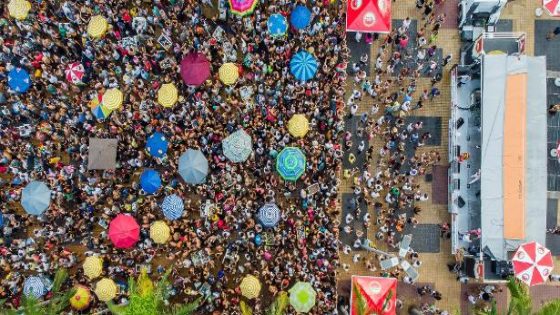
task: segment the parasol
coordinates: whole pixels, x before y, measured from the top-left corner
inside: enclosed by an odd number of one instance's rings
[[[290,305],[299,313],[306,313],[310,311],[314,307],[316,298],[316,293],[311,284],[307,282],[303,282],[299,281],[289,290],[289,295]]]
[[[150,230],[149,233],[150,237],[155,243],[160,244],[164,244],[169,240],[170,236],[170,229],[168,225],[163,221],[159,220],[161,221],[156,221],[150,226]]]
[[[161,186],[162,185],[160,176],[158,172],[152,169],[148,169],[144,170],[140,177],[140,185],[143,190],[148,194],[154,194]]]
[[[248,134],[243,130],[241,129],[236,131],[224,139],[223,138],[222,144],[224,155],[231,161],[236,163],[243,162],[248,159],[252,152],[252,140],[249,134]]]
[[[120,214],[111,221],[109,225],[108,236],[113,244],[117,248],[129,248],[134,246],[139,239],[140,228],[136,221],[131,215]]]
[[[198,86],[204,83],[206,79],[210,78],[210,64],[205,55],[201,53],[191,53],[185,56],[181,62],[180,71],[181,76],[185,84],[189,85]]]
[[[229,7],[231,12],[239,16],[243,16],[251,14],[254,10],[258,2],[258,0],[229,0]]]
[[[92,299],[92,296],[90,290],[86,287],[82,285],[77,285],[73,288],[75,288],[75,294],[71,297],[69,301],[71,306],[78,311],[86,309],[90,304]]]
[[[548,10],[549,15],[557,17],[560,16],[560,0],[543,0],[543,7],[544,7],[547,12]]]
[[[295,29],[300,30],[306,28],[309,24],[311,20],[311,11],[306,7],[302,5],[297,5],[292,12],[290,18],[290,22]]]
[[[315,75],[317,71],[318,67],[317,61],[313,55],[306,51],[300,51],[291,58],[290,63],[290,71],[293,76],[298,80],[305,81],[312,79]]]
[[[86,277],[87,277],[91,280],[96,278],[100,276],[102,272],[103,268],[103,263],[101,258],[96,256],[90,256],[85,259],[85,260],[83,264],[83,270]]]
[[[292,117],[288,122],[288,130],[291,135],[295,137],[303,138],[307,133],[309,129],[309,123],[305,115],[301,114],[296,114],[292,116]]]
[[[30,88],[31,84],[31,80],[28,71],[19,67],[17,67],[8,72],[8,85],[10,89],[18,93],[24,93]]]
[[[276,161],[276,168],[278,172],[283,179],[287,181],[295,181],[305,172],[306,164],[306,160],[305,156],[302,151],[298,148],[294,147],[285,147],[278,155]]]
[[[51,198],[51,191],[45,183],[37,181],[32,181],[22,190],[21,204],[25,211],[29,214],[39,216],[49,207]]]
[[[167,140],[163,134],[159,132],[155,132],[149,137],[148,138],[146,142],[146,149],[147,151],[152,157],[161,158],[167,153],[168,146],[168,142]]]
[[[67,81],[74,84],[78,84],[83,83],[83,79],[85,74],[85,69],[83,65],[79,62],[73,62],[66,67],[65,73]]]
[[[258,219],[264,227],[266,227],[270,228],[274,227],[278,224],[281,215],[280,210],[276,204],[272,203],[267,203],[260,208],[258,214]]]
[[[178,91],[176,87],[173,83],[166,83],[168,84],[163,84],[158,91],[157,97],[158,103],[164,107],[168,108],[174,106],[178,99]]]
[[[95,38],[100,38],[105,34],[108,29],[108,23],[106,19],[102,16],[98,15],[91,17],[87,27],[87,32],[90,37]]]
[[[259,280],[255,276],[251,275],[246,275],[242,280],[240,286],[241,294],[247,298],[250,299],[257,298],[260,294],[261,288],[261,284]]]
[[[102,103],[105,108],[111,111],[112,111],[119,108],[122,104],[123,100],[123,94],[119,89],[115,88],[111,88],[104,92],[102,99]]]
[[[267,22],[267,27],[269,34],[273,37],[277,37],[285,35],[287,31],[288,27],[287,19],[283,15],[276,13],[277,14],[272,14],[269,18]]]
[[[169,220],[174,220],[178,219],[183,216],[184,206],[184,202],[178,195],[174,194],[165,197],[163,201],[161,206],[164,216]]]
[[[9,4],[8,2],[8,7],[9,15],[14,18],[19,20],[23,20],[27,17],[29,12],[31,8],[31,4],[29,1],[23,0],[10,0]]]
[[[239,70],[237,66],[233,63],[224,63],[219,69],[219,77],[222,82],[227,85],[230,85],[234,84],[237,80],[239,76]]]
[[[39,298],[46,294],[48,290],[47,290],[43,281],[41,277],[35,276],[31,276],[27,278],[24,280],[23,293],[27,296],[34,296],[35,298]]]
[[[554,267],[551,251],[535,241],[521,244],[512,259],[512,262],[515,276],[528,285],[531,286],[543,283],[546,281]]]
[[[206,158],[203,153],[199,150],[189,149],[181,155],[179,161],[179,173],[184,180],[189,184],[200,184],[205,182],[208,171],[208,162]]]
[[[99,300],[103,302],[107,302],[111,300],[116,297],[117,291],[117,287],[115,283],[112,279],[106,278],[102,278],[95,286],[95,287],[94,291]]]

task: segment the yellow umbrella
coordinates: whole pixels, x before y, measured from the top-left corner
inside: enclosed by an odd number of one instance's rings
[[[31,8],[31,4],[29,1],[25,0],[10,0],[9,4],[8,2],[8,7],[9,15],[14,18],[20,20],[22,20],[26,18]]]
[[[102,103],[105,108],[112,111],[113,110],[117,109],[122,105],[123,99],[123,94],[120,90],[116,88],[111,88],[113,89],[108,89],[104,94],[102,99]]]
[[[91,17],[87,27],[87,32],[90,37],[95,38],[99,38],[103,36],[106,32],[108,29],[108,23],[106,19],[102,16],[101,15],[98,15]]]
[[[159,244],[163,244],[167,242],[170,236],[170,229],[168,225],[163,221],[160,220],[153,223],[150,228],[150,237],[155,243]]]
[[[261,284],[259,280],[255,277],[251,275],[246,275],[243,279],[240,285],[241,294],[247,298],[250,299],[256,298],[259,296],[261,289]]]
[[[237,66],[233,63],[224,63],[219,69],[219,77],[222,82],[227,85],[231,85],[235,83],[237,80],[239,76],[239,70]]]
[[[82,310],[88,307],[91,301],[92,297],[89,289],[86,287],[82,285],[78,285],[76,286],[75,287],[76,291],[74,295],[70,298],[70,304],[74,309],[78,310]]]
[[[103,267],[102,264],[102,259],[96,256],[90,256],[85,259],[83,266],[84,274],[90,279],[94,279],[100,276],[102,272]]]
[[[107,302],[111,300],[116,297],[117,291],[117,287],[115,283],[112,279],[107,278],[103,278],[96,284],[95,289],[94,291],[99,300],[103,302]]]
[[[158,93],[157,97],[158,103],[164,107],[171,107],[177,102],[178,98],[178,91],[174,84],[172,83],[166,83],[168,84],[163,84],[159,90]]]
[[[292,117],[288,122],[288,130],[291,135],[295,137],[299,137],[301,138],[305,136],[309,130],[309,123],[305,115],[301,114],[296,114],[292,116]]]

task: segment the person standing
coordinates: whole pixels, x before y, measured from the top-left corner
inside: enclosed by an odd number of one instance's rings
[[[556,27],[546,35],[546,39],[550,41],[551,40],[555,38],[556,36],[560,34],[560,26],[558,26]]]

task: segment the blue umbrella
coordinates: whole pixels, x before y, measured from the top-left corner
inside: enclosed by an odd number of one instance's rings
[[[306,51],[301,51],[292,57],[290,64],[290,71],[294,77],[298,80],[305,81],[312,79],[315,75],[317,71],[318,67],[318,63],[314,56]]]
[[[4,224],[4,219],[3,214],[0,213],[0,228],[2,228]]]
[[[261,223],[264,227],[271,228],[277,225],[280,219],[280,210],[276,204],[272,203],[267,203],[260,208],[258,214],[258,218]]]
[[[174,194],[165,197],[162,203],[161,207],[164,215],[167,219],[171,220],[175,220],[180,218],[183,214],[184,208],[184,204],[182,199],[178,195]]]
[[[164,135],[163,134],[159,132],[154,132],[148,139],[146,143],[146,148],[149,154],[154,157],[159,158],[163,157],[166,153],[168,148],[168,142]]]
[[[306,159],[304,154],[299,148],[293,147],[285,147],[278,155],[276,161],[276,168],[278,172],[283,179],[287,181],[295,181],[305,172],[306,164]]]
[[[311,11],[306,7],[302,5],[297,5],[292,12],[290,17],[290,21],[294,28],[298,29],[298,30],[306,28],[309,24],[311,20]]]
[[[243,130],[241,129],[236,131],[227,137],[222,141],[222,145],[224,154],[227,158],[233,162],[237,163],[244,162],[249,157],[252,152],[252,140],[250,136]]]
[[[31,81],[29,73],[25,69],[17,67],[11,70],[8,74],[8,84],[11,89],[19,93],[25,93],[29,89],[31,85]]]
[[[35,298],[39,298],[46,294],[47,290],[43,281],[40,277],[36,276],[31,276],[24,280],[24,282],[23,293],[27,296],[33,295]]]
[[[279,14],[272,14],[269,18],[267,22],[267,26],[269,34],[274,37],[278,36],[282,36],[286,34],[288,28],[288,24],[286,19],[283,15]]]
[[[206,158],[203,153],[199,150],[188,149],[187,151],[180,156],[179,163],[179,173],[185,181],[189,184],[200,184],[205,182],[208,171],[208,162]]]
[[[156,192],[161,186],[161,180],[160,176],[158,172],[152,169],[147,169],[145,170],[144,170],[140,177],[140,185],[143,190],[148,194],[152,194]]]
[[[24,209],[28,214],[35,215],[40,215],[49,207],[51,199],[51,191],[45,183],[37,181],[32,181],[22,190],[21,204]]]

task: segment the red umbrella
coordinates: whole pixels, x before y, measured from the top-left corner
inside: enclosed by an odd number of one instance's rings
[[[530,286],[536,285],[545,282],[554,267],[554,264],[550,250],[535,241],[522,244],[518,249],[512,260],[515,276],[525,283]]]
[[[65,72],[67,81],[76,84],[82,83],[82,80],[85,74],[85,70],[84,67],[81,63],[77,62],[72,62],[74,63],[69,64],[66,69]]]
[[[129,248],[135,245],[139,238],[140,228],[136,221],[133,217],[129,215],[119,214],[116,218],[111,221],[109,227],[108,235],[115,247],[120,248]]]
[[[183,80],[187,85],[191,85],[198,86],[204,83],[204,82],[210,75],[210,64],[204,54],[200,53],[191,53],[185,56],[181,62],[180,72]]]
[[[543,5],[544,7],[548,12],[551,16],[560,16],[560,1],[558,0],[543,0]]]

